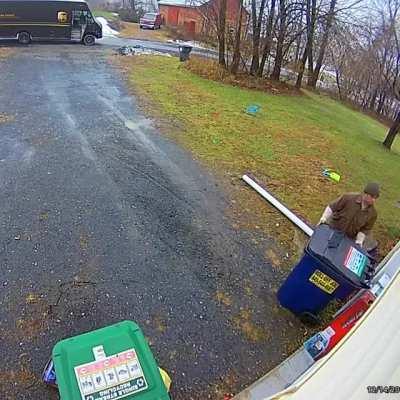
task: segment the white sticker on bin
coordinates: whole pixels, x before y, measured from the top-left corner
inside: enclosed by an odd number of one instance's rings
[[[350,248],[345,258],[344,265],[344,266],[350,270],[358,276],[361,277],[362,274],[367,263],[367,257],[362,253],[354,247],[350,247]]]
[[[101,345],[96,348],[93,348],[93,353],[97,353],[100,357],[96,361],[81,365],[74,368],[82,400],[117,400],[147,389],[148,386],[140,363],[135,350],[131,349],[108,357],[101,358]]]
[[[102,360],[106,358],[106,355],[104,349],[102,345],[98,346],[97,346],[92,349],[93,354],[96,361]]]

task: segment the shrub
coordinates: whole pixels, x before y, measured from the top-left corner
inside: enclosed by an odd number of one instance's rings
[[[286,83],[274,81],[264,78],[255,77],[243,72],[234,75],[229,72],[229,70],[224,68],[218,64],[217,60],[210,58],[192,56],[186,64],[185,62],[185,67],[192,72],[204,78],[232,85],[250,89],[255,89],[268,92],[274,94],[284,94],[301,95],[301,92]]]
[[[144,11],[140,9],[136,10],[126,8],[124,9],[120,9],[118,13],[121,20],[126,22],[130,22],[139,23],[140,18],[144,15]]]

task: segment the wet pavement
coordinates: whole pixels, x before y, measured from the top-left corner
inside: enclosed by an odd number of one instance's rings
[[[158,133],[151,122],[138,111],[140,100],[130,96],[118,69],[109,60],[111,51],[105,46],[57,45],[35,44],[25,48],[17,47],[11,57],[0,62],[0,114],[8,115],[8,122],[0,123],[0,350],[2,360],[0,371],[0,399],[57,399],[56,391],[41,384],[40,375],[55,343],[61,339],[126,319],[134,320],[142,327],[160,365],[169,372],[173,380],[172,397],[177,400],[220,398],[218,390],[235,392],[252,382],[279,362],[292,336],[297,332],[296,322],[277,307],[274,293],[281,278],[264,259],[264,252],[269,240],[255,248],[248,233],[232,229],[230,220],[224,215],[227,199],[211,175],[193,161],[190,155]]]

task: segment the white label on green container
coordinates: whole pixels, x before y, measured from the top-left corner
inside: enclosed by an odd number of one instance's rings
[[[104,349],[102,345],[98,346],[97,346],[92,349],[93,354],[96,362],[97,361],[107,358],[106,357],[106,353],[105,355]]]
[[[147,389],[148,386],[142,369],[135,350],[131,349],[126,351],[92,362],[78,366],[74,368],[82,400],[117,400],[141,391]]]

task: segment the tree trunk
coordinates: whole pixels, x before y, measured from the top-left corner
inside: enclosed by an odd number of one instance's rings
[[[301,44],[301,36],[300,34],[297,40],[296,38],[296,48],[294,60],[295,65],[297,65],[299,61],[300,57],[300,53],[302,45]]]
[[[308,53],[307,57],[308,61],[308,86],[310,83],[310,78],[313,74],[314,70],[314,42],[315,30],[317,19],[317,0],[312,0],[311,3],[307,0],[307,16],[309,20],[307,22],[307,33]]]
[[[299,89],[301,88],[302,82],[303,77],[308,54],[308,49],[306,44],[303,54],[299,68],[299,70],[296,83],[296,88]]]
[[[339,71],[337,68],[335,71],[336,82],[338,90],[339,98],[341,100],[343,100],[342,93],[341,85],[340,80],[340,76]]]
[[[277,43],[276,53],[274,67],[273,71],[271,75],[271,79],[278,80],[280,79],[281,70],[283,61],[283,48],[286,31],[286,7],[285,0],[280,0],[279,13],[279,18],[280,22],[279,27],[279,31]]]
[[[218,42],[219,64],[225,68],[226,68],[225,49],[225,44],[226,18],[227,0],[220,0],[219,10],[218,14],[218,30],[217,34],[218,38]]]
[[[365,110],[369,108],[371,88],[370,87],[370,80],[369,78],[366,87],[364,91],[364,95],[362,101],[362,109]]]
[[[333,23],[335,15],[335,9],[337,0],[330,0],[330,7],[328,12],[326,24],[322,39],[320,50],[316,65],[309,82],[309,86],[316,89],[316,86],[322,66],[329,37],[330,33]]]
[[[258,40],[258,44],[257,41],[257,36],[259,38],[259,34],[257,35],[257,14],[256,10],[257,2],[256,0],[251,0],[251,10],[252,32],[252,60],[250,69],[250,73],[252,73],[253,67],[256,61],[258,64],[258,53],[259,39]]]
[[[242,18],[243,4],[243,0],[239,0],[239,10],[237,19],[237,23],[235,35],[234,49],[232,62],[231,67],[231,73],[235,74],[236,75],[238,71],[241,56],[240,51],[241,38]]]
[[[302,56],[296,83],[296,88],[299,89],[301,88],[306,62],[310,52],[309,49],[310,44],[312,46],[311,23],[311,4],[310,0],[307,0],[306,5],[306,13],[307,35],[307,39],[305,48]]]
[[[257,15],[256,4],[256,0],[252,0],[252,11],[253,33],[253,48],[252,61],[251,65],[250,70],[251,75],[256,75],[259,67],[259,59],[260,43],[260,39],[262,20],[265,8],[266,0],[261,0],[258,16]]]
[[[396,135],[399,133],[400,129],[400,110],[399,110],[395,119],[391,127],[388,132],[383,144],[386,148],[390,150],[394,142]]]
[[[375,107],[377,95],[377,90],[375,89],[370,98],[369,103],[369,109],[373,111],[375,110]]]
[[[278,40],[275,60],[274,67],[273,71],[271,75],[271,79],[278,80],[280,79],[281,70],[283,61],[283,44],[280,44]]]
[[[295,41],[295,49],[294,65],[297,66],[300,59],[300,55],[302,48],[302,36],[300,33],[298,36],[297,34],[297,38]],[[301,15],[298,21],[296,28],[296,32],[301,32],[302,28],[304,14],[305,16],[307,12],[304,1],[303,2],[303,6],[301,11]]]
[[[379,98],[379,100],[377,108],[377,113],[380,114],[382,113],[386,99],[386,95],[385,94],[381,92]]]
[[[267,23],[265,39],[265,43],[262,54],[262,58],[258,69],[257,75],[262,78],[264,70],[266,61],[270,54],[272,43],[272,33],[275,14],[275,12],[276,0],[271,0],[271,5]]]

